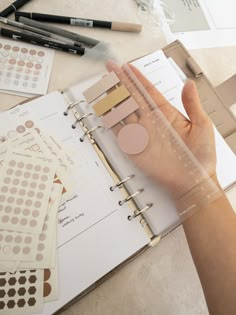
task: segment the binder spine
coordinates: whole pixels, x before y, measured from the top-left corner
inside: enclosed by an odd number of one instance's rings
[[[85,131],[79,141],[84,142],[86,136],[88,136],[92,139],[92,143],[99,147],[99,146],[92,134],[92,133],[98,129],[104,129],[104,127],[100,125],[95,126],[89,129],[84,122],[88,117],[94,115],[94,112],[89,112],[79,117],[77,111],[74,111],[74,107],[81,104],[87,102],[84,100],[78,100],[71,103],[65,92],[62,92],[66,100],[69,105],[63,114],[66,116],[69,114],[69,111],[73,111],[72,112],[76,118],[75,122],[70,126],[75,129],[79,123]],[[147,203],[145,207],[141,209],[134,210],[134,214],[127,217],[128,220],[130,221],[138,217],[141,216],[140,224],[145,228],[148,224],[145,219],[141,215],[148,210],[153,206],[153,203]],[[110,187],[110,191],[113,192],[115,189],[123,187],[128,191],[126,184],[129,181],[135,178],[135,174],[131,174],[125,178],[118,181],[115,185]],[[135,197],[144,192],[144,188],[141,188],[136,191],[130,194],[124,199],[118,202],[119,206],[121,206],[128,202],[133,200],[135,204]]]

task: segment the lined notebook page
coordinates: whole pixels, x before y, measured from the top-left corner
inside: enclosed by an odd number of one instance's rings
[[[36,127],[40,128],[60,141],[72,151],[76,164],[74,171],[75,184],[73,194],[59,207],[58,234],[59,274],[60,292],[60,300],[45,305],[45,310],[43,314],[51,314],[61,307],[96,281],[144,246],[149,242],[144,230],[137,219],[130,222],[127,218],[133,211],[125,204],[121,207],[117,202],[123,198],[119,191],[111,193],[110,188],[114,183],[106,169],[90,143],[86,142],[82,143],[79,140],[83,133],[81,129],[72,130],[71,126],[74,121],[74,116],[64,116],[63,113],[68,106],[60,92],[55,92],[13,109],[0,116],[1,127],[9,121],[21,122],[30,119],[34,121]]]
[[[141,209],[145,207],[147,203],[154,203],[153,207],[146,212],[145,216],[149,223],[154,233],[158,235],[166,232],[172,229],[179,221],[179,216],[175,207],[165,191],[155,183],[154,183],[136,168],[134,164],[120,150],[117,145],[116,138],[110,130],[106,131],[98,129],[94,134],[97,141],[105,153],[111,163],[121,178],[125,178],[131,174],[135,174],[135,178],[129,181],[126,186],[132,192],[144,187],[144,192],[136,197],[135,200]],[[133,64],[146,75],[149,80],[161,91],[170,102],[184,114],[185,112],[181,99],[181,95],[183,82],[161,50],[137,60]],[[236,159],[234,154],[222,138],[220,134],[215,129],[217,156],[217,172],[221,186],[225,188],[236,182]],[[97,78],[86,82],[82,82],[69,90],[75,99],[83,99],[82,92],[94,82],[96,82]],[[101,121],[93,115],[85,121],[89,128],[97,125],[101,125]],[[78,110],[83,114],[93,110],[90,105],[81,105]]]

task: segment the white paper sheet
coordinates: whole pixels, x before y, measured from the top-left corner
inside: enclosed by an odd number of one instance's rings
[[[192,49],[214,47],[228,46],[236,44],[236,21],[235,17],[236,7],[236,2],[232,0],[219,1],[211,0],[167,0],[161,1],[157,0],[155,4],[161,7],[160,2],[164,2],[174,17],[173,23],[168,24],[163,10],[161,15],[160,13],[160,18],[162,22],[162,28],[168,41],[179,39],[188,49]]]

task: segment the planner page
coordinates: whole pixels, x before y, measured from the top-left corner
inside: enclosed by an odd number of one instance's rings
[[[58,209],[58,240],[59,296],[59,300],[45,304],[43,314],[52,314],[103,276],[147,244],[149,240],[138,219],[131,222],[127,219],[133,212],[126,203],[119,207],[118,202],[124,198],[118,190],[113,193],[109,190],[114,183],[107,170],[90,143],[82,143],[79,139],[83,134],[82,129],[73,129],[74,117],[71,113],[66,117],[63,113],[68,106],[62,94],[57,91],[48,95],[12,109],[0,115],[0,133],[5,132],[8,136],[33,128],[41,135],[46,144],[49,136],[56,141],[63,144],[65,154],[73,158],[67,159],[67,163],[71,168],[71,182],[65,197],[64,196]]]

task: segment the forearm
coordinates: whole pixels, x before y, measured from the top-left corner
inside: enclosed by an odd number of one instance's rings
[[[189,246],[203,289],[208,306],[211,315],[236,315],[236,216],[225,194],[222,191],[222,196],[204,208],[199,210],[183,224]]]

